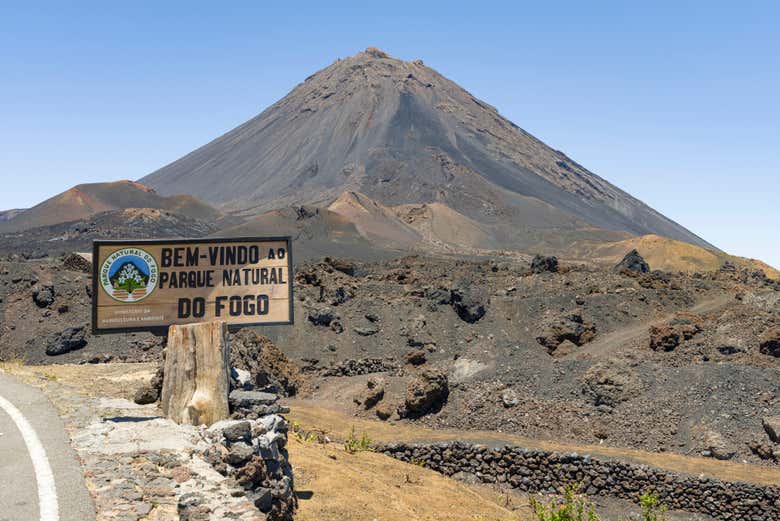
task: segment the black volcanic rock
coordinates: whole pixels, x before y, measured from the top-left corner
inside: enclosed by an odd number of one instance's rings
[[[46,349],[46,354],[52,356],[60,355],[75,350],[80,349],[87,344],[85,337],[85,328],[82,326],[78,327],[71,327],[66,329],[60,333],[52,336]]]
[[[780,357],[780,326],[766,330],[759,338],[759,348],[761,353],[776,357]]]
[[[532,259],[531,266],[531,270],[533,273],[554,272],[558,272],[558,261],[557,257],[553,256],[543,256],[538,254]]]
[[[575,311],[571,313],[549,319],[543,331],[536,337],[536,341],[541,345],[545,346],[550,354],[554,353],[560,344],[566,341],[572,342],[575,346],[581,346],[590,341],[596,336],[596,329],[595,324],[584,319],[580,311]]]
[[[426,370],[414,380],[409,381],[406,391],[403,414],[408,417],[417,417],[432,412],[438,411],[446,402],[449,395],[448,377],[440,371],[432,370]]]
[[[470,323],[474,323],[481,319],[485,314],[486,310],[485,308],[488,297],[484,294],[484,290],[470,280],[466,279],[460,281],[451,288],[450,299],[452,307],[460,318],[464,321]]]
[[[36,305],[41,308],[49,307],[54,303],[55,295],[54,287],[51,285],[42,285],[33,291],[33,299]]]
[[[371,48],[335,63],[314,74],[259,115],[178,160],[144,177],[142,181],[164,195],[185,192],[228,210],[242,210],[248,215],[298,205],[326,205],[348,191],[359,192],[385,206],[436,203],[454,210],[486,232],[481,243],[494,248],[522,249],[545,243],[558,249],[581,239],[619,240],[625,237],[615,231],[641,235],[651,233],[711,248],[705,241],[537,139],[500,115],[497,110],[418,60],[411,63],[396,59],[377,49]]]
[[[650,267],[644,259],[635,248],[628,253],[625,256],[615,267],[616,272],[625,270],[636,273],[650,273]]]

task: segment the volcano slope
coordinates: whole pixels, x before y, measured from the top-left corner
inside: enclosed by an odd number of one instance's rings
[[[359,192],[385,206],[438,203],[493,231],[499,248],[520,249],[544,242],[534,235],[568,244],[577,240],[620,240],[615,231],[637,235],[652,233],[710,248],[705,241],[589,171],[559,151],[554,150],[501,116],[498,111],[418,60],[411,62],[400,61],[377,49],[370,49],[336,62],[306,79],[284,98],[244,124],[141,180],[164,194],[186,192],[222,208],[250,215],[294,205],[326,206],[346,192]]]

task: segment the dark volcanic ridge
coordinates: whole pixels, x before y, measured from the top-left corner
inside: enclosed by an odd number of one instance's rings
[[[105,212],[133,208],[145,208],[169,211],[191,219],[215,221],[223,217],[221,212],[189,195],[161,196],[149,187],[140,183],[125,180],[113,182],[81,184],[46,200],[29,209],[23,210],[11,210],[14,214],[7,218],[0,218],[0,232],[15,232],[43,226],[55,225],[67,222],[87,219],[94,215]]]
[[[273,210],[251,217],[225,215],[189,196],[161,197],[139,183],[118,182],[99,184],[119,202],[123,191],[130,192],[126,203],[153,204],[164,202],[174,210],[151,207],[115,209],[93,213],[82,207],[75,211],[70,203],[72,193],[82,191],[77,188],[69,190],[29,211],[25,217],[31,221],[50,215],[62,215],[65,222],[10,231],[0,230],[0,254],[17,254],[29,258],[90,250],[92,239],[186,238],[290,235],[293,239],[296,262],[328,256],[366,260],[391,259],[412,253],[444,257],[525,260],[530,253],[556,254],[566,259],[611,266],[635,248],[658,269],[689,272],[717,270],[725,265],[762,271],[771,278],[780,279],[780,272],[759,261],[737,257],[657,235],[633,236],[625,232],[609,231],[579,223],[578,227],[555,227],[540,229],[521,225],[480,223],[440,202],[387,206],[359,192],[344,192],[326,207],[294,206]],[[73,214],[86,213],[85,218],[66,220]],[[190,201],[188,205],[171,205],[170,201]],[[144,199],[133,198],[140,191],[149,195]],[[42,212],[41,208],[54,209],[54,213]]]
[[[45,226],[41,226],[18,232],[0,233],[0,254],[19,254],[26,257],[35,258],[73,252],[91,252],[93,240],[127,238],[142,239],[189,237],[193,238],[206,236],[215,232],[219,227],[212,222],[197,219],[164,210],[149,208],[128,208],[97,213],[87,218]]]
[[[9,220],[13,218],[22,212],[23,212],[27,209],[10,209],[6,210],[0,211],[0,222],[4,222]]]
[[[495,246],[509,248],[557,239],[562,233],[574,236],[585,227],[629,233],[633,235],[655,234],[713,249],[711,245],[503,118],[498,111],[421,62],[403,62],[371,47],[364,52],[336,62],[313,75],[264,112],[222,136],[142,179],[163,194],[186,192],[223,208],[252,214],[298,204],[325,206],[345,192],[358,192],[386,206],[439,203],[481,225],[503,227],[505,232],[496,234]]]

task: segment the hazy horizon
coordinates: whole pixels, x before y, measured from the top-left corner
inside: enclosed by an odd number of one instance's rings
[[[0,173],[7,182],[0,198],[0,209],[29,207],[78,183],[140,178],[260,113],[313,72],[372,44],[403,60],[420,59],[498,109],[505,117],[602,177],[729,253],[760,259],[780,268],[777,158],[780,115],[776,94],[780,89],[780,39],[773,27],[780,10],[772,4],[732,7],[703,4],[628,6],[617,3],[596,8],[572,4],[568,9],[510,5],[463,17],[454,6],[450,11],[417,5],[386,10],[297,8],[294,14],[258,6],[178,8],[174,5],[122,9],[98,4],[88,9],[53,5],[21,8],[0,7],[0,16],[12,22],[1,36],[0,62],[8,77],[1,86],[4,121],[1,131]]]

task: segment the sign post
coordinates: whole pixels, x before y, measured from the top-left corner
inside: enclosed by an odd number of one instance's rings
[[[229,416],[228,401],[230,367],[227,331],[250,325],[280,325],[293,323],[292,255],[290,237],[214,239],[99,241],[93,243],[92,334],[140,331],[168,334],[161,401],[164,414],[178,423],[211,424]]]
[[[149,331],[164,334],[169,325],[218,320],[225,321],[232,330],[249,325],[277,325],[293,323],[292,275],[291,241],[289,237],[241,238],[221,239],[96,241],[93,245],[93,289],[92,328],[93,334],[134,331]]]

